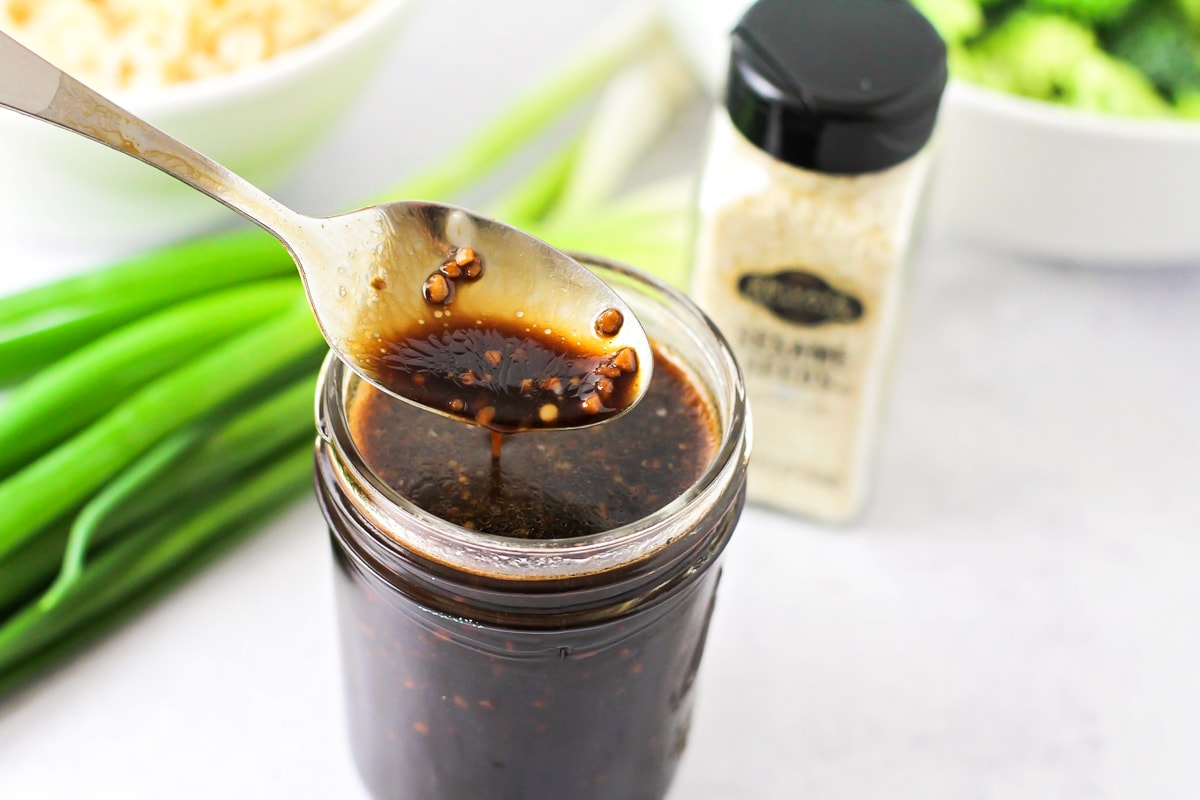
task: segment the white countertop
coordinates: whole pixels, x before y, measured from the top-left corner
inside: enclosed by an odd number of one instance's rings
[[[1200,583],[1193,576],[1200,568],[1200,270],[1112,271],[1045,265],[987,251],[935,230],[916,254],[908,310],[877,467],[874,500],[857,526],[831,530],[749,507],[732,542],[702,674],[693,736],[671,796],[672,800],[898,799],[1181,798],[1200,795]],[[328,547],[317,506],[309,500],[74,662],[0,704],[0,798],[363,798],[344,739]],[[578,21],[592,20],[605,4],[522,0],[531,13],[501,13],[498,4],[443,0],[414,11],[388,71],[411,86],[375,86],[366,100],[283,197],[302,210],[332,210],[381,188],[379,173],[400,176],[440,141],[405,112],[407,98],[433,96],[435,77],[487,111],[568,49]],[[71,265],[80,259],[11,242],[0,244],[6,286],[31,281],[18,264]],[[455,21],[477,60],[437,78],[426,61]],[[546,47],[499,47],[506,34]],[[361,154],[383,152],[386,165],[372,167]]]

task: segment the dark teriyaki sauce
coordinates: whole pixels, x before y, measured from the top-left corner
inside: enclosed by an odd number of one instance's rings
[[[717,569],[707,570],[668,601],[614,621],[553,631],[508,630],[433,610],[397,597],[394,587],[338,551],[338,604],[357,622],[341,629],[343,655],[351,680],[348,698],[349,728],[358,765],[375,798],[395,800],[662,800],[688,738],[696,677],[719,577]]]
[[[499,432],[513,432],[539,428],[569,428],[607,420],[632,404],[637,394],[638,367],[636,353],[628,347],[611,354],[590,352],[570,345],[549,331],[531,326],[518,319],[472,320],[460,324],[448,315],[435,317],[431,324],[413,326],[405,332],[382,336],[378,341],[379,353],[373,357],[373,377],[388,389],[419,404]]]
[[[457,316],[454,301],[461,285],[478,281],[486,274],[482,256],[469,247],[449,248],[440,266],[430,273],[421,290],[429,316],[410,321],[405,328],[377,332],[366,340],[370,346],[356,358],[377,384],[419,405],[502,434],[538,428],[570,428],[590,425],[620,414],[637,400],[640,388],[638,356],[631,347],[604,346],[623,328],[624,317],[617,308],[602,310],[591,326],[600,341],[589,340],[591,349],[517,311],[485,319]],[[493,449],[499,450],[499,440],[493,440]]]
[[[643,518],[678,496],[697,479],[712,459],[716,435],[714,414],[697,389],[676,365],[656,351],[653,377],[643,399],[623,416],[596,427],[506,435],[500,457],[494,459],[488,430],[438,416],[364,386],[351,409],[351,432],[367,463],[391,487],[418,506],[455,524],[497,535],[543,539],[571,538],[603,531]]]

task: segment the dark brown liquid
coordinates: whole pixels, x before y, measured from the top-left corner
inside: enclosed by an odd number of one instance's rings
[[[337,593],[344,621],[341,644],[349,678],[349,728],[358,765],[375,798],[393,800],[662,800],[688,737],[695,682],[719,576],[718,569],[703,570],[665,602],[604,623],[547,631],[507,630],[426,608],[341,552],[338,562]]]
[[[589,352],[559,336],[516,319],[472,320],[462,324],[448,314],[377,340],[380,352],[371,355],[372,377],[395,393],[420,404],[502,433],[541,428],[568,428],[595,423],[618,414],[634,402],[638,389],[637,359],[632,350],[613,353]]]
[[[643,518],[677,497],[698,478],[711,461],[717,436],[715,415],[698,390],[676,365],[656,351],[653,377],[644,398],[625,415],[596,427],[506,436],[499,459],[494,458],[490,431],[437,416],[364,385],[351,410],[351,432],[371,469],[400,494],[431,513],[456,524],[494,534],[539,539],[570,538],[606,530]],[[526,338],[508,344],[528,348]],[[518,408],[525,401],[518,397],[513,401]]]

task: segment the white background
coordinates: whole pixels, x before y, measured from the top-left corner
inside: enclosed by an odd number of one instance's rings
[[[1188,798],[1200,795],[1200,585],[1194,577],[1200,567],[1200,269],[1110,270],[1042,264],[982,249],[935,228],[916,254],[906,322],[877,469],[875,497],[860,523],[847,529],[825,529],[755,508],[747,509],[731,548],[703,671],[698,717],[671,800],[925,798]],[[70,665],[0,705],[0,798],[365,798],[346,749],[341,713],[328,548],[321,518],[311,500]],[[415,9],[382,78],[282,197],[303,212],[330,213],[384,188],[454,141],[432,108],[469,108],[483,117],[568,52],[608,4],[600,2],[441,0]],[[27,271],[80,262],[79,257],[0,241],[5,283],[29,282]],[[770,436],[770,420],[758,420],[758,435]]]

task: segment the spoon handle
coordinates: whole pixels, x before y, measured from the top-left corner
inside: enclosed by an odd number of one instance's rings
[[[132,114],[52,65],[0,31],[0,105],[53,124],[96,141],[153,166],[202,192],[245,216],[282,240],[303,227],[304,218],[284,206],[239,176]]]

